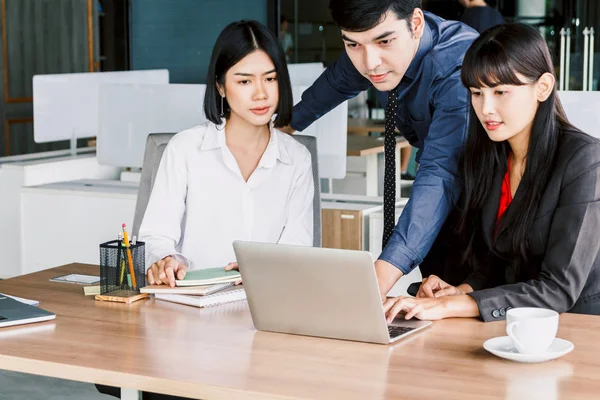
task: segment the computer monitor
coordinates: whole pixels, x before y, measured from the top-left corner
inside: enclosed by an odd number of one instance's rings
[[[97,140],[97,147],[98,163],[105,165],[138,168],[142,168],[146,139],[150,133],[175,133],[206,122],[203,110],[203,104],[206,85],[202,84],[165,84],[161,85],[139,84],[104,84],[100,87],[99,110],[99,132]]]
[[[98,87],[104,83],[159,84],[167,84],[169,80],[169,72],[165,69],[159,70],[146,70],[132,71],[37,75],[33,77],[34,141],[40,143],[97,136],[99,123],[98,112]]]

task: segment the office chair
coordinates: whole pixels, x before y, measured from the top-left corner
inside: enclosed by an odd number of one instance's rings
[[[139,236],[139,229],[146,210],[149,199],[163,152],[168,142],[175,134],[173,133],[152,133],[147,138],[145,152],[140,183],[136,204],[132,231],[132,235]],[[293,135],[295,139],[309,150],[312,160],[312,167],[314,183],[313,216],[314,220],[313,224],[314,228],[313,243],[313,247],[320,247],[322,235],[321,228],[321,211],[320,188],[320,181],[318,168],[317,141],[315,137],[302,135]]]

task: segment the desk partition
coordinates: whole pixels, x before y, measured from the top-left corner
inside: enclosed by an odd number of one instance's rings
[[[99,112],[99,132],[97,146],[99,164],[127,167],[142,168],[146,139],[149,133],[178,132],[206,122],[203,110],[203,104],[206,85],[200,84],[173,84],[159,85],[105,84],[100,87]]]
[[[326,178],[341,179],[346,176],[347,133],[348,105],[347,100],[320,118],[304,130],[302,132],[303,135],[308,135],[317,137],[319,172],[321,178]],[[308,87],[306,86],[293,86],[293,98],[296,105],[301,99],[302,94]]]
[[[568,119],[572,124],[586,133],[595,137],[600,138],[600,92],[596,91],[559,91],[559,97],[564,108]]]
[[[39,143],[90,137],[98,135],[98,98],[99,86],[104,83],[159,84],[165,84],[169,82],[169,70],[162,70],[148,70],[132,71],[37,75],[33,77],[34,140]]]
[[[312,85],[317,78],[322,74],[325,69],[324,65],[319,62],[317,63],[308,63],[288,64],[288,70],[290,77],[291,84],[294,86],[308,86]]]

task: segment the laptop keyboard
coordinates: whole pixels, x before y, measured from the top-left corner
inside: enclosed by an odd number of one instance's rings
[[[395,338],[401,335],[411,331],[415,329],[416,328],[397,326],[393,326],[389,325],[388,328],[389,335],[391,339]]]

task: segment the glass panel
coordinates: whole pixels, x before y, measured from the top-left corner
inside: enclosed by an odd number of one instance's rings
[[[518,0],[514,18],[515,21],[530,24],[537,27],[548,43],[555,62],[556,71],[562,83],[560,87],[566,90],[598,90],[599,58],[595,37],[600,27],[600,6],[596,0]]]
[[[280,34],[280,39],[288,57],[288,62],[295,63],[321,62],[326,65],[336,60],[343,49],[339,29],[331,18],[327,1],[303,0],[281,0],[281,14],[282,20]]]

